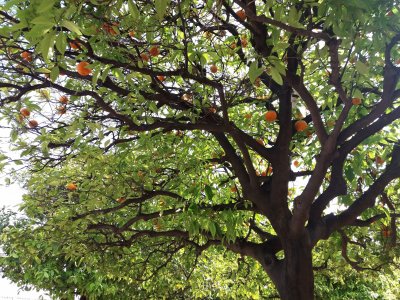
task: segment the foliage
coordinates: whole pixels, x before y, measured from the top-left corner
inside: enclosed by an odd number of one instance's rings
[[[357,271],[390,271],[399,254],[397,226],[399,199],[400,155],[399,134],[400,58],[398,49],[400,38],[398,0],[305,1],[134,1],[110,0],[104,1],[8,0],[0,8],[0,89],[1,119],[9,124],[12,149],[21,156],[11,162],[28,173],[25,183],[28,191],[21,208],[28,218],[3,232],[3,240],[8,257],[1,261],[7,276],[23,284],[30,283],[49,290],[58,297],[76,293],[95,298],[135,294],[138,298],[169,297],[181,287],[182,294],[174,296],[258,298],[275,294],[263,276],[266,272],[283,299],[310,299],[314,290],[312,267],[331,263],[344,270],[343,261]],[[368,296],[379,283],[353,274],[344,277],[352,283],[344,290]],[[336,287],[341,272],[322,272],[316,276],[315,292],[318,296]],[[277,119],[264,117],[267,111],[276,111]],[[254,282],[246,281],[239,285],[247,271]],[[371,288],[357,289],[359,281]],[[218,261],[215,269],[210,268],[210,261]],[[19,250],[30,249],[28,257]]]

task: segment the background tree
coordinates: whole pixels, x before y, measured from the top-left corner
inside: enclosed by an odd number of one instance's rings
[[[190,269],[204,252],[224,248],[240,255],[253,258],[269,276],[282,299],[311,299],[314,294],[313,252],[322,251],[326,261],[337,252],[337,247],[320,249],[323,240],[338,242],[343,259],[357,270],[389,269],[387,264],[398,256],[396,224],[400,170],[399,123],[399,14],[397,1],[216,1],[17,1],[6,1],[1,11],[1,99],[3,118],[10,124],[13,149],[21,151],[21,159],[14,162],[28,169],[32,177],[27,183],[29,190],[23,209],[32,222],[39,222],[62,241],[73,235],[79,242],[70,244],[81,255],[89,250],[126,249],[141,269],[129,275],[138,280],[151,280],[177,257],[184,268]]]

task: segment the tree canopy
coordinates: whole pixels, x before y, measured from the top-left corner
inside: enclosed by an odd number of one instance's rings
[[[3,247],[8,255],[0,264],[7,275],[16,281],[51,290],[56,296],[69,297],[74,293],[97,299],[133,295],[139,299],[181,297],[260,298],[279,294],[282,299],[311,299],[333,290],[336,278],[347,278],[358,294],[372,292],[383,281],[359,278],[352,272],[340,274],[343,270],[390,273],[399,278],[393,267],[398,264],[399,250],[397,236],[400,165],[399,125],[400,67],[400,15],[398,1],[364,0],[199,1],[175,0],[136,1],[108,0],[73,1],[9,0],[0,3],[0,103],[1,119],[11,131],[12,158],[2,155],[2,165],[22,179],[28,191],[21,208],[26,218],[2,229]],[[358,282],[370,287],[362,292]]]

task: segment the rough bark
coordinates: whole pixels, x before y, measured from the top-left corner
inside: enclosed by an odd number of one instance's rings
[[[283,284],[280,285],[284,287],[279,290],[281,299],[290,300],[300,300],[313,299],[314,295],[314,279],[312,265],[312,248],[309,242],[306,238],[301,238],[303,239],[285,241],[284,247],[285,257],[283,264],[282,275]]]

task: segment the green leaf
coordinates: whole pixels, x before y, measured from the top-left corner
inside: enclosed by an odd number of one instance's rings
[[[217,230],[215,223],[213,221],[209,221],[208,224],[208,228],[213,238],[215,237]]]
[[[82,35],[80,28],[75,24],[73,22],[66,20],[64,20],[61,22],[61,26],[65,27],[72,32],[73,32],[80,36],[81,35]]]
[[[51,71],[50,76],[51,81],[53,81],[54,82],[57,78],[59,75],[60,71],[58,66],[54,67]]]
[[[49,51],[53,46],[54,44],[55,36],[54,32],[49,32],[51,33],[46,34],[42,40],[39,44],[39,48],[38,46],[39,54],[40,52],[45,60],[47,60],[48,59]]]
[[[354,172],[352,168],[353,167],[347,167],[345,170],[345,175],[349,182],[352,182],[354,180],[355,176]]]
[[[213,196],[213,192],[211,187],[208,185],[205,186],[205,191],[206,195],[209,200],[212,200]]]
[[[365,64],[359,61],[356,61],[355,64],[356,69],[360,74],[364,75],[368,73],[369,71],[369,67]]]
[[[6,1],[8,2],[4,4],[3,10],[6,11],[8,10],[13,6],[20,3],[26,1],[24,0],[12,0],[10,1]]]
[[[38,25],[46,25],[51,26],[55,25],[55,23],[54,19],[49,17],[49,16],[44,15],[40,15],[32,20],[31,23]]]
[[[257,78],[263,73],[263,69],[262,68],[258,68],[258,63],[255,61],[251,63],[249,69],[249,78],[251,83],[254,83]]]
[[[45,12],[50,9],[54,6],[55,2],[54,0],[48,0],[44,1],[41,1],[41,2],[38,8],[37,7],[37,11],[41,13]]]
[[[140,15],[140,13],[136,5],[136,4],[133,3],[132,0],[129,0],[128,2],[128,6],[131,17],[136,21],[139,19]]]
[[[164,16],[166,13],[167,7],[169,6],[170,0],[155,0],[155,7],[157,14],[158,17],[160,21],[164,18]]]
[[[64,55],[66,47],[67,47],[67,41],[66,36],[65,34],[61,32],[56,38],[55,45],[57,50],[63,55]]]
[[[281,85],[283,84],[283,80],[281,76],[281,75],[277,69],[272,67],[271,70],[271,75],[273,80],[277,83]]]

